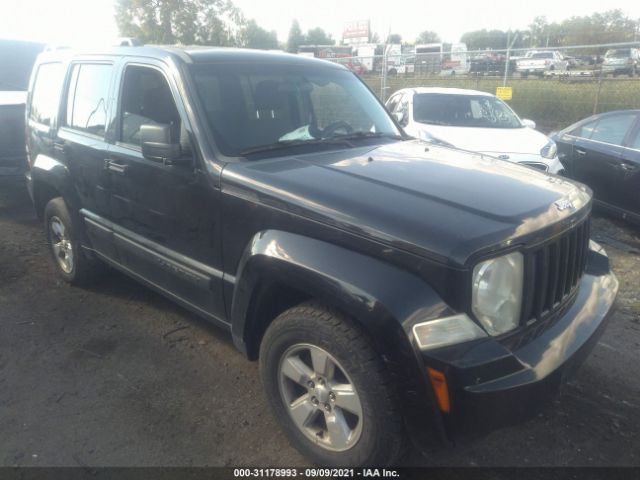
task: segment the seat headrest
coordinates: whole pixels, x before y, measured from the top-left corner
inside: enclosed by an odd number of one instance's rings
[[[264,80],[256,85],[255,96],[255,104],[257,110],[278,110],[285,107],[286,99],[284,93],[279,90],[278,83],[272,80]]]

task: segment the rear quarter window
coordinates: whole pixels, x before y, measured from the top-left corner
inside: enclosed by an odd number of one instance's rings
[[[29,112],[29,118],[37,123],[48,126],[52,125],[54,119],[57,115],[60,95],[64,74],[64,69],[62,63],[43,63],[38,66],[32,93]]]

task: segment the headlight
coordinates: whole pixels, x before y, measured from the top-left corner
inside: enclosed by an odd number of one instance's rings
[[[487,336],[485,332],[472,320],[466,314],[460,314],[454,316],[432,320],[414,325],[413,330],[413,334],[420,349],[425,350],[463,342]]]
[[[519,252],[514,252],[503,256],[482,262],[475,266],[473,273],[472,294],[472,311],[489,334],[494,336],[505,333],[515,328],[518,324],[521,310],[523,283],[523,255]]]
[[[553,140],[549,140],[549,141],[540,151],[541,156],[544,158],[553,159],[557,154],[557,146],[556,144]]]

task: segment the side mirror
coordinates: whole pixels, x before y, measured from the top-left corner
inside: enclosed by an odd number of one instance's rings
[[[404,110],[397,112],[394,113],[394,116],[399,124],[404,126],[405,125],[406,115],[406,111]]]
[[[522,119],[522,124],[526,127],[528,127],[534,129],[536,128],[536,124],[533,120],[527,119]]]
[[[171,143],[171,132],[170,125],[162,124],[145,124],[140,127],[141,148],[143,156],[148,159],[161,162],[167,165],[181,163],[185,163],[181,155],[181,148],[179,143]]]

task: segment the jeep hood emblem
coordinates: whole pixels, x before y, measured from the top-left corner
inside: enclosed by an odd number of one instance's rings
[[[574,211],[575,207],[571,200],[567,199],[562,199],[555,202],[554,203],[557,208],[559,211],[563,211],[569,209]]]

